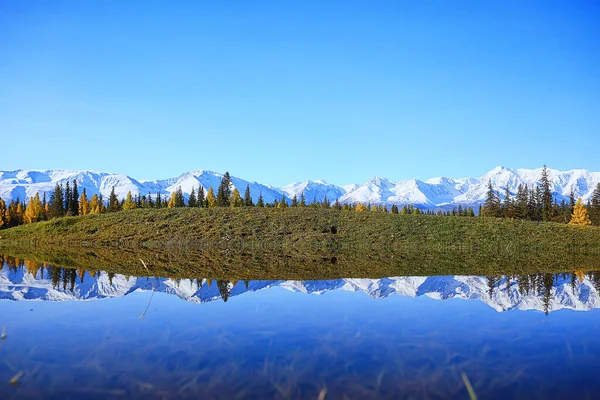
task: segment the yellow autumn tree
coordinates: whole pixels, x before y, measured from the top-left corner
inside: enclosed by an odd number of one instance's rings
[[[33,197],[31,197],[23,216],[23,221],[26,223],[33,223],[42,220],[43,209],[38,193]]]
[[[360,202],[358,202],[356,206],[355,211],[361,212],[369,210],[368,209],[368,207]]]
[[[207,200],[208,207],[212,208],[216,207],[216,200],[212,186],[208,189],[208,191],[206,197],[206,202]]]
[[[131,191],[129,191],[123,204],[123,210],[131,210],[136,208],[136,203],[133,201]],[[171,207],[171,200],[169,203],[169,207]],[[174,197],[173,195],[172,200]]]
[[[94,194],[91,199],[89,204],[90,214],[100,214],[99,199],[98,195]]]
[[[232,191],[230,198],[230,206],[233,207],[242,207],[243,205],[243,201],[241,197],[240,193],[236,187]]]
[[[79,215],[86,215],[90,213],[90,204],[87,197],[86,191],[84,188],[83,191],[80,197],[79,202]]]
[[[592,225],[592,223],[589,217],[587,210],[583,204],[582,200],[580,197],[574,207],[574,210],[569,223],[571,225],[583,226]]]
[[[2,228],[5,223],[5,214],[7,210],[6,207],[6,203],[0,197],[0,228]]]

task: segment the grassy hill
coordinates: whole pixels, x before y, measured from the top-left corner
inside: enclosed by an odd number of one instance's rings
[[[182,276],[197,273],[252,278],[322,279],[338,276],[388,276],[402,274],[483,274],[549,270],[600,269],[600,229],[596,227],[576,227],[560,224],[486,218],[444,217],[417,215],[396,215],[374,212],[348,212],[325,209],[272,209],[250,208],[228,209],[194,209],[180,208],[155,210],[142,209],[108,214],[66,218],[8,229],[0,231],[0,251],[10,255],[75,267],[94,265],[106,269],[119,264],[140,273],[139,258],[144,258],[150,267],[171,268],[165,272]]]

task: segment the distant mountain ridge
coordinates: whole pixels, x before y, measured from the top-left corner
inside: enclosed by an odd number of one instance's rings
[[[535,292],[524,294],[519,291],[517,282],[512,281],[507,285],[506,278],[494,283],[495,290],[490,294],[490,280],[482,276],[436,276],[428,277],[418,276],[394,277],[378,279],[341,279],[321,281],[291,281],[277,280],[225,282],[220,284],[214,280],[211,284],[205,279],[200,280],[159,278],[136,278],[117,274],[110,277],[105,271],[95,276],[85,272],[70,283],[61,279],[58,286],[54,286],[47,269],[31,274],[24,268],[11,269],[5,266],[0,271],[0,299],[17,301],[22,300],[60,301],[71,300],[87,300],[122,297],[134,292],[152,291],[153,286],[156,291],[177,296],[186,301],[197,303],[209,302],[276,287],[300,293],[318,295],[337,290],[362,292],[375,299],[380,299],[395,295],[414,297],[425,296],[437,300],[460,299],[481,301],[499,312],[516,309],[523,310],[553,311],[561,309],[588,310],[600,308],[600,292],[589,277],[574,283],[568,278],[559,278],[553,282],[550,295],[546,304],[543,294]]]
[[[267,203],[284,197],[289,201],[294,196],[300,197],[303,193],[307,202],[323,201],[325,197],[332,202],[337,200],[343,203],[365,203],[390,205],[395,204],[400,206],[410,204],[423,209],[450,209],[461,205],[465,207],[476,207],[484,201],[489,180],[503,197],[506,186],[514,197],[519,183],[530,187],[539,184],[543,168],[533,169],[511,169],[503,167],[497,167],[480,177],[455,179],[446,177],[438,177],[423,181],[415,179],[394,182],[382,177],[375,177],[362,184],[334,185],[321,180],[297,182],[279,188],[232,176],[233,186],[243,193],[248,184],[255,203],[261,193]],[[9,201],[13,199],[27,199],[37,193],[46,193],[48,197],[56,183],[65,184],[76,179],[81,191],[84,187],[89,195],[100,194],[107,198],[113,186],[118,197],[123,199],[130,190],[135,195],[159,194],[168,195],[180,186],[186,198],[192,189],[202,185],[206,191],[212,186],[215,191],[222,178],[222,174],[206,170],[199,170],[187,172],[177,177],[160,180],[137,180],[126,175],[84,170],[79,171],[59,170],[19,170],[15,171],[0,171],[0,198]],[[566,171],[547,169],[553,185],[553,195],[559,201],[568,199],[571,190],[585,201],[589,199],[600,180],[600,172],[592,172],[581,169]]]

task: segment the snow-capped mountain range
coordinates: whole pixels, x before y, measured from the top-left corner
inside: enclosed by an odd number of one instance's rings
[[[521,294],[515,281],[507,287],[505,278],[501,280],[490,297],[488,279],[481,276],[437,276],[427,277],[415,276],[413,277],[394,277],[379,279],[342,279],[319,281],[291,281],[273,280],[257,281],[226,283],[229,298],[246,293],[277,287],[300,293],[318,295],[337,290],[362,292],[377,300],[396,295],[414,297],[425,296],[437,300],[460,299],[481,301],[499,312],[516,309],[545,311],[543,295],[539,293]],[[61,281],[56,288],[48,275],[47,269],[36,272],[36,278],[24,268],[10,269],[5,265],[0,271],[0,300],[32,300],[47,301],[88,300],[123,297],[131,293],[152,291],[153,286],[156,291],[174,295],[184,300],[196,303],[211,302],[222,298],[221,291],[214,280],[210,285],[205,278],[199,281],[186,279],[176,280],[165,278],[137,278],[116,274],[110,279],[108,274],[103,272],[93,277],[87,272],[75,279],[72,290],[68,282],[64,288]],[[561,309],[588,310],[600,308],[600,294],[587,276],[583,281],[572,284],[570,279],[557,278],[552,288],[548,312]]]
[[[295,195],[299,197],[302,193],[308,203],[314,200],[322,201],[325,197],[332,202],[338,200],[342,203],[363,203],[395,205],[411,204],[423,209],[449,209],[459,205],[477,207],[485,198],[489,180],[503,197],[506,186],[514,197],[518,184],[536,186],[540,180],[543,169],[511,169],[503,167],[497,167],[480,177],[455,179],[444,177],[438,177],[423,181],[414,179],[393,182],[385,178],[375,177],[362,184],[354,184],[339,186],[321,180],[297,182],[279,188],[232,176],[233,186],[243,193],[248,184],[255,202],[261,192],[265,201],[280,200],[284,195],[288,201]],[[16,171],[0,171],[0,198],[6,200],[27,199],[37,193],[46,193],[48,198],[57,183],[63,184],[77,180],[80,190],[85,188],[88,196],[100,193],[107,198],[113,186],[118,197],[124,198],[129,191],[136,195],[159,194],[168,195],[180,186],[186,198],[194,187],[197,191],[199,184],[207,191],[209,187],[216,189],[222,178],[222,174],[204,170],[188,172],[174,178],[150,181],[138,180],[125,175],[91,171],[46,170],[18,170]],[[549,176],[553,184],[554,197],[559,201],[568,199],[571,190],[585,201],[589,199],[600,180],[600,172],[592,172],[585,170],[560,171],[549,168]]]

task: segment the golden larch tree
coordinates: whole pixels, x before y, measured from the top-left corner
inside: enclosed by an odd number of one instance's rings
[[[209,188],[206,197],[206,202],[207,200],[208,207],[212,208],[216,207],[216,200],[212,186],[210,187]]]
[[[133,201],[131,191],[129,191],[123,204],[123,210],[131,210],[136,208],[136,203]],[[174,201],[174,196],[172,196],[171,200],[169,203],[169,207],[173,207],[171,205],[171,201]]]
[[[236,187],[232,191],[230,198],[230,206],[233,207],[242,207],[243,205],[243,201],[241,196],[240,193]]]
[[[571,225],[584,226],[593,225],[589,217],[587,210],[583,204],[582,200],[580,197],[574,207],[574,210],[569,223]]]
[[[90,204],[87,198],[85,187],[79,199],[79,215],[86,215],[90,213]]]
[[[39,197],[39,193],[32,197],[31,197],[23,216],[23,221],[26,223],[33,223],[41,220],[43,213],[43,208]]]

